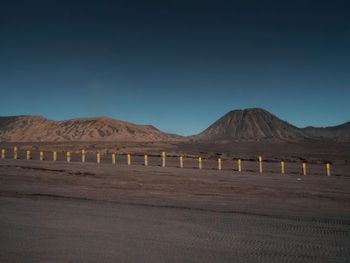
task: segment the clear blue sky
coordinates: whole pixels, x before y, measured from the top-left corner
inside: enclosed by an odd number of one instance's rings
[[[0,115],[38,114],[55,120],[92,116],[108,116],[142,124],[152,124],[165,131],[186,135],[198,133],[229,110],[250,107],[261,107],[299,127],[336,125],[350,120],[350,4],[345,1],[190,1],[26,1],[6,0],[0,2]]]

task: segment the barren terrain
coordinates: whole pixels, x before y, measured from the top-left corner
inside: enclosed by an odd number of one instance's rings
[[[131,167],[121,163],[115,165],[105,162],[101,164],[57,161],[15,160],[0,160],[0,262],[24,261],[32,262],[163,262],[347,262],[350,254],[350,177],[345,174],[327,177],[321,174],[302,176],[298,173],[283,175],[267,172],[260,175],[252,170],[240,173],[230,170],[196,169],[190,168],[158,167],[159,159],[154,159],[151,167],[145,167],[135,161]],[[344,164],[343,170],[347,171],[349,167]]]

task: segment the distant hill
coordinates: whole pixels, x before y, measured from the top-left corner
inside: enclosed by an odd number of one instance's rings
[[[316,127],[307,127],[303,129],[304,133],[310,136],[317,138],[328,138],[338,140],[350,140],[350,122],[348,122],[343,124],[336,126],[320,128]]]
[[[149,125],[139,125],[106,117],[73,119],[64,121],[53,121],[40,116],[30,116],[0,117],[0,141],[15,142],[38,142],[43,141],[47,142],[74,141],[160,141],[179,140],[180,136],[165,133]]]
[[[280,119],[274,115],[263,109],[257,108],[250,108],[252,109],[236,110],[229,112],[211,125],[205,130],[199,134],[192,137],[191,139],[209,141],[231,141],[260,140],[264,139],[283,140],[294,140],[303,139],[308,137],[302,130]]]

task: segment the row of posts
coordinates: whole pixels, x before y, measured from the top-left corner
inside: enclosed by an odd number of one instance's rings
[[[161,156],[161,166],[166,168],[166,153],[162,151]],[[258,158],[259,169],[259,173],[262,174],[263,172],[263,159],[260,155]],[[326,164],[326,175],[329,176],[331,175],[331,165],[328,161]],[[307,175],[307,163],[302,161],[302,171],[303,175]],[[241,159],[237,159],[237,164],[238,172],[242,172],[242,163]],[[86,151],[82,149],[81,154],[81,160],[84,164],[86,160]],[[285,174],[285,161],[280,161],[281,174]],[[217,161],[217,169],[222,171],[222,159],[219,157]],[[18,148],[14,146],[13,158],[18,160]],[[184,168],[184,157],[181,155],[179,159],[180,168]],[[98,151],[96,154],[96,161],[99,165],[101,161],[101,155]],[[198,168],[202,170],[202,157],[198,157]],[[68,151],[66,154],[66,158],[67,162],[71,162],[71,153]],[[144,156],[144,165],[148,167],[148,156],[146,153]],[[40,161],[44,161],[44,152],[40,150],[39,157]],[[57,161],[57,152],[53,150],[52,159],[53,161]],[[116,164],[116,153],[112,153],[112,164]],[[131,154],[127,154],[127,164],[131,166]],[[30,161],[30,156],[31,152],[28,150],[26,152],[26,159]],[[1,158],[4,159],[5,157],[5,149],[1,149]]]

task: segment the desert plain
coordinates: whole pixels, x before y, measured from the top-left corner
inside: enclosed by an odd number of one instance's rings
[[[222,170],[216,170],[217,152],[228,145],[204,145],[188,143],[174,143],[118,144],[119,154],[115,165],[111,163],[110,155],[118,145],[107,146],[102,143],[88,147],[82,143],[24,144],[19,144],[19,160],[11,158],[11,149],[14,144],[1,144],[9,149],[7,158],[0,160],[0,224],[1,262],[119,262],[348,262],[350,255],[350,167],[347,152],[349,145],[321,147],[324,151],[318,149],[315,155],[306,144],[287,144],[283,146],[269,147],[269,152],[264,153],[263,174],[258,173],[255,150],[268,148],[260,143],[250,146],[232,143],[231,151],[222,154]],[[286,172],[283,176],[278,169],[281,149],[285,149]],[[332,160],[332,174],[328,178],[325,174],[324,163],[330,155]],[[167,151],[166,167],[161,167],[159,152],[162,148]],[[308,174],[303,176],[300,167],[300,159],[308,160]],[[81,163],[80,149],[89,148],[86,163]],[[184,159],[184,168],[179,168],[178,156],[182,152],[188,152]],[[149,166],[144,167],[142,154],[150,151]],[[58,150],[58,161],[52,162],[50,152],[54,149]],[[197,169],[197,155],[203,156],[203,169]],[[242,158],[242,172],[238,172],[234,160]],[[24,150],[30,148],[32,152],[31,160],[25,160]],[[126,152],[132,152],[132,165],[126,163]],[[66,162],[64,152],[72,151],[71,163]],[[45,152],[45,161],[39,161],[38,148]],[[96,163],[96,150],[102,153],[101,164]],[[200,148],[212,150],[205,152]]]

